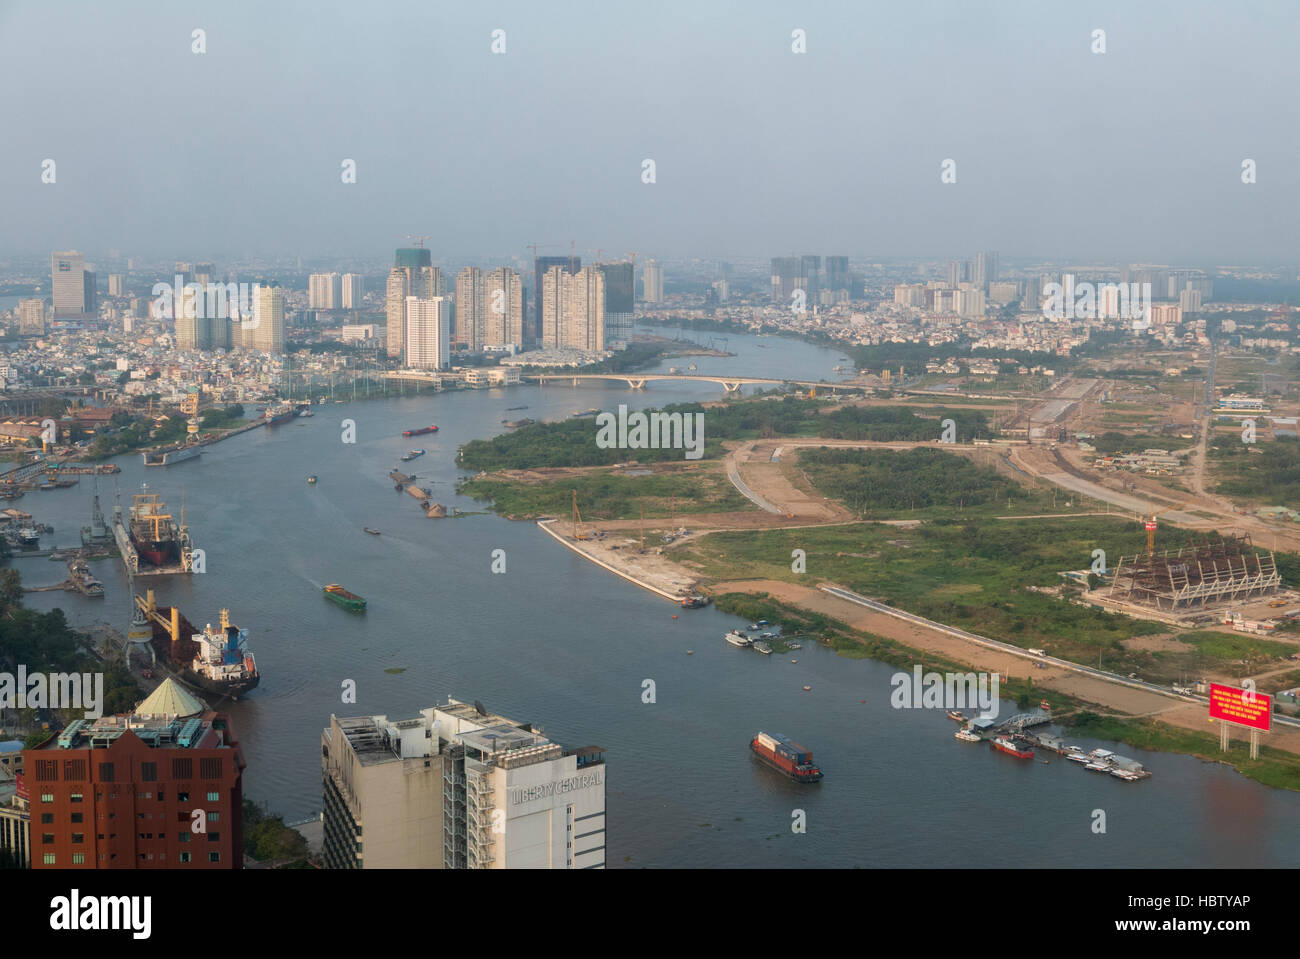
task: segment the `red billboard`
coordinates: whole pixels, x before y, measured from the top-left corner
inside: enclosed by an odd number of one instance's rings
[[[1250,693],[1243,689],[1211,683],[1209,695],[1209,717],[1265,731],[1270,730],[1272,707],[1271,696],[1256,692]]]

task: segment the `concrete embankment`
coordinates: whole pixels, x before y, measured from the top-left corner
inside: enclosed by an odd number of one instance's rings
[[[628,581],[676,603],[680,603],[685,596],[693,593],[692,584],[674,580],[669,570],[630,570],[614,564],[615,558],[623,563],[652,562],[658,557],[631,553],[615,557],[609,555],[610,551],[603,547],[566,538],[550,527],[557,519],[537,520],[537,525],[545,532],[560,543],[592,562]],[[650,581],[650,577],[660,580],[658,584]],[[597,550],[606,555],[597,554]]]

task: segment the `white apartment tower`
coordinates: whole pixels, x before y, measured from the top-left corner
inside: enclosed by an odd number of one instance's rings
[[[404,335],[406,366],[411,369],[444,370],[450,366],[450,328],[447,298],[442,296],[424,297],[408,296],[405,306],[405,326]]]
[[[359,310],[363,307],[364,288],[363,277],[359,274],[348,273],[341,276],[341,309]]]

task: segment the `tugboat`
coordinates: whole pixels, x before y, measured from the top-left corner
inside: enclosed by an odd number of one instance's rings
[[[823,778],[822,772],[812,761],[812,754],[800,745],[779,734],[767,734],[761,731],[750,741],[750,748],[757,759],[766,765],[784,774],[792,780],[799,783],[815,783]]]
[[[1032,758],[1034,754],[1032,746],[1026,741],[1017,737],[1008,735],[999,735],[992,740],[992,744],[997,750],[1019,758]]]

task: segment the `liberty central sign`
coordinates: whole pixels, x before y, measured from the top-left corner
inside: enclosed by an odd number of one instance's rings
[[[603,781],[601,772],[599,770],[535,786],[510,789],[510,800],[512,805],[518,805],[536,800],[565,794],[594,786],[601,785]]]

